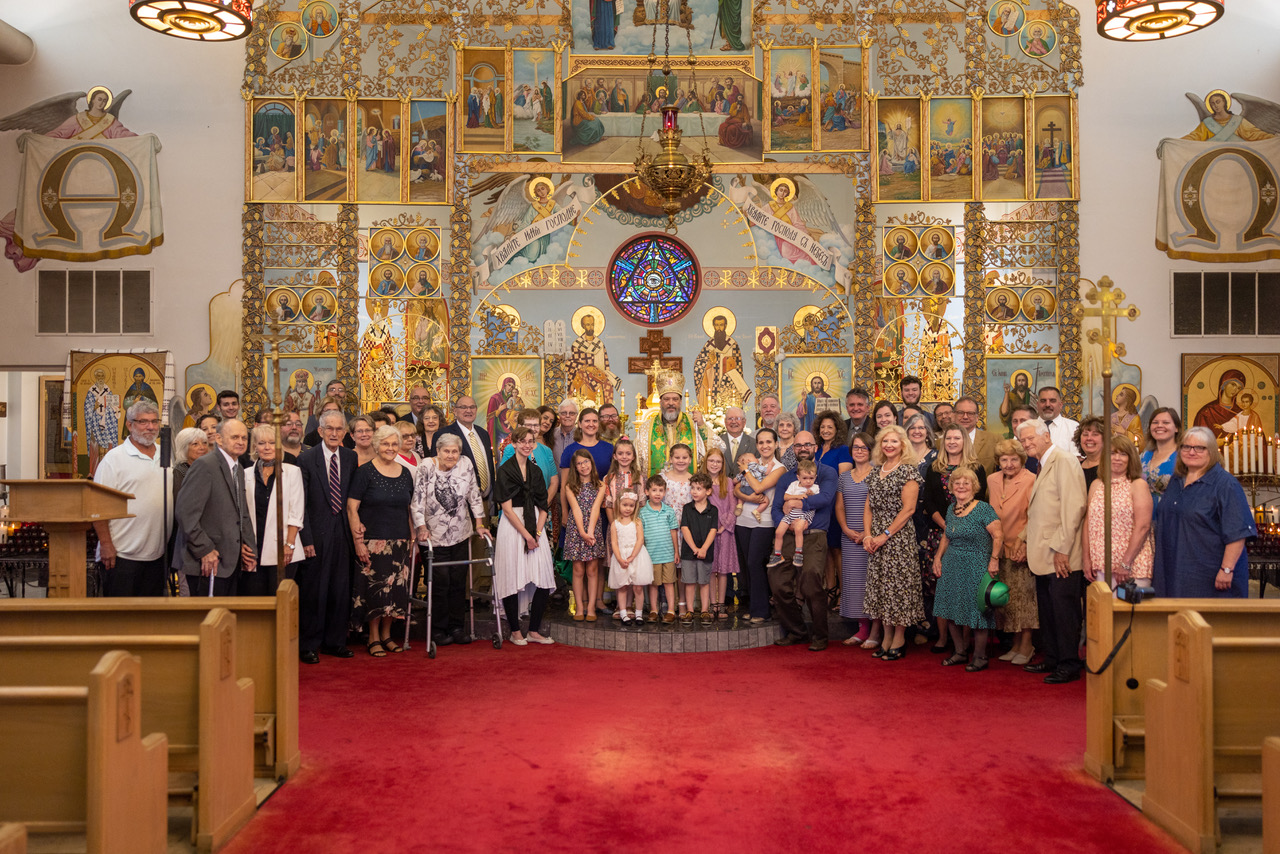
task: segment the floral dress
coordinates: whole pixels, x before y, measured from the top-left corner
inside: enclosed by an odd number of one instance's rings
[[[410,528],[410,505],[414,495],[414,476],[402,466],[397,477],[391,478],[380,473],[371,461],[359,467],[353,478],[349,495],[360,502],[359,517],[365,528],[365,544],[371,558],[368,566],[357,562],[353,585],[351,625],[358,628],[375,618],[383,617],[404,618],[408,612],[412,535]]]
[[[924,613],[917,541],[913,522],[909,521],[869,557],[864,608],[871,617],[895,626],[912,626],[924,620]],[[875,466],[866,479],[872,515],[871,523],[866,529],[869,536],[876,536],[887,530],[903,507],[902,492],[906,483],[914,481],[919,485],[921,478],[916,465],[900,464],[883,476],[881,466]]]
[[[1117,567],[1129,545],[1135,523],[1135,517],[1130,486],[1128,482],[1118,479],[1113,481],[1111,490],[1112,516],[1112,553],[1113,569]],[[1101,571],[1105,564],[1105,505],[1102,487],[1090,494],[1087,515],[1087,531],[1090,553],[1095,570]],[[1153,574],[1154,558],[1153,534],[1149,532],[1146,540],[1132,564],[1133,578],[1150,580]]]
[[[690,480],[681,481],[670,478],[665,471],[662,476],[666,482],[666,489],[664,497],[664,503],[671,507],[675,512],[677,519],[681,518],[683,507],[692,500],[691,495]]]
[[[602,511],[597,519],[594,531],[596,544],[590,545],[584,540],[572,515],[566,519],[564,555],[567,560],[580,561],[601,559],[605,557],[606,547],[604,532],[604,515]],[[601,486],[584,481],[580,487],[576,496],[584,528],[590,521],[591,510]],[[576,498],[571,493],[570,500]]]

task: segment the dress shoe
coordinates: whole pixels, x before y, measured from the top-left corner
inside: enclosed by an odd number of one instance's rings
[[[782,647],[803,644],[806,639],[788,633],[779,638],[774,641],[774,645]]]
[[[1058,669],[1046,676],[1044,680],[1045,684],[1064,684],[1080,679],[1080,671]]]
[[[826,649],[828,645],[828,640],[824,638],[822,639],[816,639],[811,642],[808,648],[811,651],[822,651]]]
[[[322,654],[338,658],[350,658],[354,657],[354,653],[350,649],[345,646],[331,647],[326,647],[322,646],[320,650]]]
[[[905,655],[906,650],[905,645],[886,650],[881,657],[881,661],[896,661],[902,659]]]
[[[1049,666],[1046,662],[1042,661],[1036,663],[1028,664],[1023,667],[1023,671],[1031,673],[1051,673],[1055,669]]]
[[[319,655],[314,651],[308,650],[306,651],[300,651],[299,658],[300,662],[307,664],[319,664]]]
[[[440,647],[453,644],[455,639],[449,634],[438,634],[433,636],[433,640],[437,647]]]
[[[463,629],[459,628],[452,631],[449,636],[450,642],[454,644],[463,645],[471,644],[472,640]]]

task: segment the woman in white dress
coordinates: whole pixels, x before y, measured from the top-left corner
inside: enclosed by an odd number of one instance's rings
[[[555,588],[551,551],[545,531],[548,508],[547,487],[539,467],[529,459],[536,444],[536,435],[522,424],[512,430],[510,437],[514,453],[497,471],[495,496],[501,508],[495,553],[494,594],[501,599],[507,619],[511,643],[523,647],[529,643],[550,644],[555,642],[540,632],[542,618],[551,590]],[[530,607],[530,621],[527,633],[520,632],[519,611],[519,592],[531,585],[535,588]]]

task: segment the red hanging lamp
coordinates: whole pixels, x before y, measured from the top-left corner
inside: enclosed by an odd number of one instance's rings
[[[1097,31],[1105,38],[1122,41],[1140,41],[1166,39],[1191,33],[1208,26],[1218,20],[1224,12],[1223,0],[1097,0]]]
[[[252,0],[129,0],[130,11],[135,20],[151,29],[166,35],[200,41],[225,41],[243,38],[252,30]]]

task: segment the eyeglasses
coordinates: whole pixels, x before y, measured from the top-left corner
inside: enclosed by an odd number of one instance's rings
[[[977,416],[977,410],[957,410],[952,411],[956,415],[973,416]]]
[[[470,411],[478,409],[476,405],[471,404],[473,405],[456,405],[454,410],[465,411]]]
[[[869,448],[863,445],[851,445],[851,451],[869,452]]]
[[[1208,447],[1199,445],[1184,445],[1180,446],[1182,451],[1201,453],[1208,453]]]
[[[794,442],[792,446],[799,448],[812,448],[817,447],[816,443],[810,442]]]

